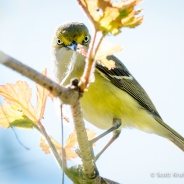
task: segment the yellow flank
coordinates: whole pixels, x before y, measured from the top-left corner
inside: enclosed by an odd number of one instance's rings
[[[85,119],[96,126],[102,129],[107,129],[112,127],[112,122],[113,118],[120,118],[122,121],[122,127],[128,126],[129,127],[135,127],[139,129],[143,130],[147,132],[158,132],[160,128],[159,124],[155,120],[152,115],[147,112],[146,110],[141,107],[135,99],[128,94],[110,83],[110,81],[104,80],[101,75],[99,75],[96,71],[95,76],[95,82],[90,84],[88,91],[84,95],[81,101],[82,108]]]

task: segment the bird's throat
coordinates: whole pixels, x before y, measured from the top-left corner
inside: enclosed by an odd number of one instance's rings
[[[56,77],[59,83],[63,84],[61,85],[65,85],[69,84],[71,79],[74,78],[80,78],[84,69],[85,59],[85,57],[79,53],[72,50],[70,50],[66,48],[61,48],[54,53],[55,59],[55,69]]]

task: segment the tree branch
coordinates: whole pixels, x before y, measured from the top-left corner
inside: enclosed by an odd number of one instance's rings
[[[82,115],[81,108],[79,103],[75,103],[77,104],[71,106],[72,117],[74,122],[75,128],[77,135],[78,142],[80,150],[80,156],[82,160],[83,166],[83,171],[84,179],[91,179],[96,178],[97,174],[98,175],[97,171],[96,166],[93,159],[93,153],[91,149],[91,145],[89,143],[85,127]]]
[[[25,76],[44,87],[45,88],[50,91],[53,96],[60,98],[61,101],[65,104],[70,104],[70,105],[74,104],[78,101],[79,97],[79,92],[73,89],[71,88],[73,87],[66,88],[61,86],[47,77],[42,75],[41,73],[24,64],[13,58],[4,53],[5,52],[0,51],[0,63],[1,63],[9,68],[10,68]]]

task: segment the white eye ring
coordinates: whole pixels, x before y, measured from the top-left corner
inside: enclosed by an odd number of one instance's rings
[[[85,36],[84,40],[82,40],[86,43],[88,43],[90,38],[89,36]]]
[[[57,44],[60,45],[62,45],[64,43],[59,39],[57,37],[56,41],[57,39]]]

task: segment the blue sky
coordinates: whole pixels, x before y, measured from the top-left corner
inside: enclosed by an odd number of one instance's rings
[[[145,0],[139,5],[143,10],[144,19],[143,24],[135,29],[123,29],[122,34],[116,37],[112,37],[108,36],[107,39],[114,43],[122,44],[123,51],[117,55],[146,90],[150,96],[165,122],[172,127],[184,137],[184,120],[183,116],[184,92],[184,54],[183,50],[184,46],[184,0],[167,1],[167,0],[158,1]],[[54,32],[57,26],[65,22],[78,21],[86,24],[90,29],[91,26],[85,15],[77,5],[75,0],[66,1],[62,0],[51,1],[47,0],[34,1],[28,0],[0,0],[0,49],[37,70],[41,72],[43,68],[47,67],[49,71],[49,75],[52,75],[51,64],[51,44]],[[150,173],[180,173],[184,172],[184,153],[174,145],[165,139],[156,135],[152,135],[133,129],[123,129],[119,139],[107,150],[97,163],[98,168],[101,175],[110,179],[123,183],[162,184],[162,183],[173,184],[173,183],[180,184],[184,182],[184,178],[151,178]],[[39,142],[39,134],[35,131],[16,130],[19,137],[24,144],[31,149],[27,151],[19,145],[11,129],[8,130],[0,129],[0,181],[4,184],[43,183],[61,183],[61,172],[54,159],[51,155],[45,155],[38,146]],[[58,115],[55,112],[55,107],[53,102],[48,102],[44,122],[50,134],[60,141],[60,124]],[[0,83],[14,82],[20,79],[28,81],[34,86],[30,81],[18,74],[0,65]],[[97,142],[97,151],[107,142],[111,135],[109,135],[98,143]],[[100,132],[93,127],[87,124],[87,126]],[[66,138],[68,134],[68,127],[65,134]]]

